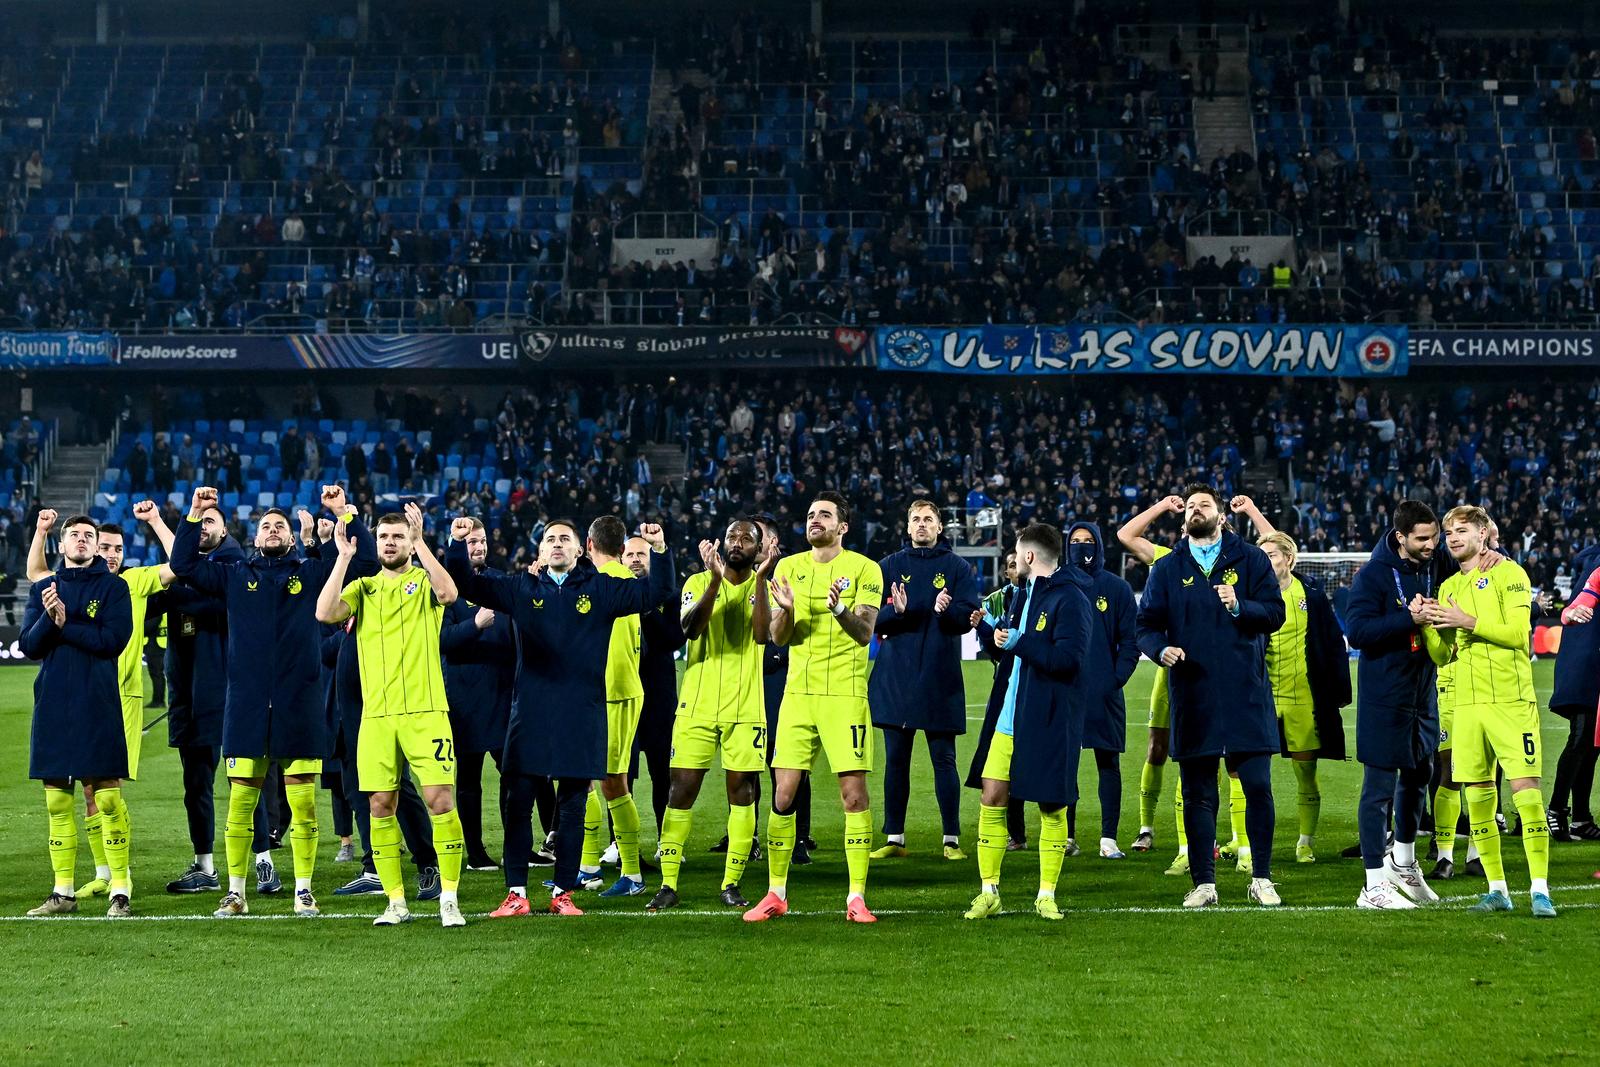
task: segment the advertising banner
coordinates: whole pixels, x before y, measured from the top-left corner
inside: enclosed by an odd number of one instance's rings
[[[30,370],[63,367],[108,366],[116,362],[117,336],[109,333],[57,332],[7,332],[0,332],[0,368],[11,370]]]
[[[1448,330],[1411,328],[1408,337],[1409,358],[1420,365],[1600,365],[1600,330],[1548,330],[1526,329],[1487,330],[1476,329]]]
[[[880,370],[980,374],[996,376],[1086,373],[1160,374],[1214,373],[1316,377],[1394,377],[1407,372],[1406,328],[1357,325],[1231,325],[1127,326],[1080,325],[1024,327],[878,327],[874,337],[875,364]]]

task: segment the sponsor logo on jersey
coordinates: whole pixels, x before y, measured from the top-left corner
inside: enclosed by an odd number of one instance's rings
[[[533,598],[531,601],[532,606],[536,609],[542,609],[544,601],[538,598]]]
[[[248,581],[246,587],[248,591],[257,591],[259,582],[252,580],[253,581]]]
[[[899,579],[901,584],[906,584],[910,583],[912,579],[910,575],[901,574]]]
[[[946,586],[946,580],[945,576],[942,572],[936,574],[933,579],[933,588],[937,590],[943,590]]]
[[[1189,587],[1193,586],[1195,579],[1192,577],[1186,577],[1182,579],[1182,585],[1185,587]]]
[[[1099,611],[1103,613],[1108,610],[1108,601],[1106,597],[1101,596],[1096,599],[1096,606]]]
[[[590,612],[592,607],[590,599],[587,595],[581,595],[577,598],[575,606],[578,613],[582,615]]]
[[[296,595],[301,592],[302,584],[300,577],[297,575],[291,577],[286,584],[286,592],[291,595]]]
[[[1227,585],[1232,586],[1238,583],[1238,575],[1236,569],[1230,568],[1223,573],[1222,581]]]

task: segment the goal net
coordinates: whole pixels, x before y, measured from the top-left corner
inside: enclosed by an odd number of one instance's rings
[[[1370,553],[1314,552],[1298,554],[1295,569],[1311,576],[1321,582],[1330,598],[1349,589],[1357,572],[1370,558]]]

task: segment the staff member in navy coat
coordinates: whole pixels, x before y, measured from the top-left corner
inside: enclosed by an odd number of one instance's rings
[[[459,598],[447,608],[441,634],[445,685],[457,758],[457,809],[461,814],[469,870],[496,870],[500,865],[488,855],[482,832],[482,773],[485,755],[491,756],[497,769],[501,769],[516,673],[516,643],[510,616]],[[469,516],[470,531],[465,540],[468,557],[475,573],[487,568],[488,538],[481,520]],[[502,776],[497,802],[504,820],[505,780]]]
[[[246,914],[242,855],[249,841],[239,820],[251,817],[271,761],[280,762],[291,809],[291,837],[296,853],[296,913],[318,914],[309,886],[314,871],[316,839],[315,780],[323,759],[334,755],[322,683],[321,628],[314,615],[317,596],[334,562],[299,554],[287,513],[270,508],[257,523],[254,555],[243,561],[224,562],[207,558],[200,552],[201,522],[206,509],[217,507],[217,490],[201,486],[194,490],[189,517],[176,534],[170,565],[174,573],[200,591],[223,598],[228,610],[228,688],[223,727],[223,752],[232,785],[227,837],[231,889],[216,913],[219,918]],[[340,485],[322,486],[321,503],[339,521],[349,522],[358,547],[352,577],[377,573],[376,547],[369,530],[358,520]]]
[[[1021,592],[1024,580],[1020,574],[1015,551],[1006,551],[1003,561],[1005,584],[985,597],[982,608],[972,614],[971,619],[981,649],[994,660],[991,687],[977,742],[964,784],[968,788],[982,790],[982,771],[1000,713],[1009,678],[1013,656],[1008,652],[994,648],[993,632],[1005,622],[1013,629],[1021,606]],[[1013,799],[1008,802],[1007,811],[1008,851],[1025,849],[1027,838],[1023,803]]]
[[[1395,528],[1387,532],[1352,581],[1344,616],[1347,641],[1361,653],[1357,668],[1357,758],[1364,770],[1358,813],[1359,844],[1368,882],[1357,902],[1364,907],[1406,907],[1391,900],[1393,893],[1371,893],[1387,882],[1409,898],[1437,899],[1424,883],[1415,863],[1414,844],[1425,806],[1441,729],[1436,690],[1436,669],[1423,641],[1424,611],[1436,593],[1434,560],[1439,529],[1437,518],[1426,504],[1407,500],[1395,506]],[[1399,857],[1387,856],[1391,818]]]
[[[1096,688],[1085,711],[1082,747],[1095,751],[1101,819],[1100,856],[1107,859],[1125,859],[1117,841],[1122,796],[1121,757],[1126,745],[1126,712],[1123,689],[1138,664],[1135,599],[1129,583],[1104,568],[1104,542],[1098,525],[1080,521],[1069,528],[1067,553],[1070,565],[1087,575],[1092,585],[1088,594],[1093,622],[1088,662],[1083,673],[1088,684]],[[1076,805],[1069,809],[1069,840],[1075,839]]]
[[[29,778],[43,782],[49,821],[50,853],[56,881],[51,895],[29,915],[66,914],[77,910],[73,881],[78,835],[72,795],[73,781],[85,782],[98,794],[108,857],[113,863],[111,915],[128,913],[127,810],[121,800],[120,781],[129,772],[118,677],[118,657],[132,636],[132,610],[128,586],[97,554],[97,527],[88,516],[73,516],[61,528],[62,562],[53,576],[31,586],[21,628],[19,647],[29,659],[42,661],[34,683],[34,707],[30,735]]]
[[[971,614],[979,608],[980,597],[973,571],[942,536],[942,524],[935,504],[924,499],[912,502],[907,513],[908,546],[880,561],[886,595],[875,628],[881,641],[867,687],[873,722],[883,733],[885,753],[883,830],[888,843],[871,854],[873,859],[905,856],[905,821],[910,792],[910,763],[916,732],[924,732],[933,769],[935,794],[941,816],[945,859],[966,859],[959,845],[961,783],[956,764],[956,737],[966,732],[966,706],[961,664],[961,637],[972,629]]]
[[[221,598],[210,596],[179,579],[165,591],[168,637],[166,672],[169,684],[168,744],[178,751],[182,778],[183,800],[195,858],[188,870],[165,887],[169,893],[193,893],[220,890],[214,864],[215,818],[214,803],[215,773],[220,761],[223,721],[227,690],[227,637],[226,606]],[[210,559],[225,563],[242,562],[246,556],[236,541],[227,534],[224,516],[218,508],[208,508],[201,517],[199,551]],[[257,804],[252,849],[257,855],[269,851],[269,827],[265,802]]]
[[[1224,527],[1219,495],[1209,486],[1192,485],[1184,491],[1186,537],[1152,568],[1137,615],[1139,649],[1149,658],[1168,668],[1171,715],[1170,752],[1180,765],[1193,890],[1183,901],[1188,908],[1216,904],[1214,847],[1218,801],[1217,764],[1221,758],[1241,782],[1247,799],[1247,828],[1253,845],[1250,899],[1270,907],[1281,902],[1270,877],[1271,843],[1275,820],[1271,782],[1271,758],[1279,749],[1277,720],[1265,663],[1266,638],[1284,624],[1285,610],[1275,574],[1265,553]]]
[[[644,693],[639,726],[630,763],[629,782],[630,792],[639,775],[641,760],[647,765],[651,778],[653,810],[659,834],[670,791],[670,761],[677,700],[677,670],[675,654],[685,646],[687,640],[675,605],[658,605],[641,617],[640,675]],[[639,578],[648,578],[648,544],[637,536],[629,538],[622,560]]]
[[[1562,615],[1561,642],[1554,669],[1554,685],[1549,704],[1551,710],[1569,721],[1569,735],[1558,759],[1549,810],[1556,825],[1552,840],[1600,840],[1600,826],[1594,822],[1589,802],[1599,750],[1595,744],[1597,708],[1600,704],[1600,625],[1593,620],[1600,603],[1600,546],[1590,546],[1575,557],[1572,566],[1573,592]]]
[[[515,700],[510,714],[503,773],[515,779],[508,787],[505,864],[511,891],[500,911],[517,915],[518,896],[526,909],[525,874],[532,850],[531,834],[523,832],[523,812],[533,810],[533,775],[557,780],[556,866],[549,910],[558,914],[580,915],[568,894],[577,887],[586,800],[591,783],[605,776],[606,750],[605,669],[612,625],[618,618],[641,613],[675,595],[675,574],[660,526],[646,525],[640,528],[653,553],[648,581],[602,574],[583,557],[577,527],[565,519],[548,522],[542,537],[539,572],[498,575],[474,572],[463,539],[471,532],[468,519],[455,519],[445,564],[461,595],[486,608],[509,615],[516,629],[519,663]]]

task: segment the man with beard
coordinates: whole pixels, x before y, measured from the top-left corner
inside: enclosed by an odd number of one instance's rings
[[[1529,657],[1532,585],[1522,567],[1510,559],[1486,570],[1490,522],[1482,508],[1460,505],[1444,515],[1443,526],[1450,555],[1462,569],[1441,584],[1438,601],[1423,605],[1429,627],[1425,634],[1429,653],[1437,664],[1453,656],[1457,664],[1454,680],[1453,776],[1462,783],[1473,837],[1490,889],[1471,910],[1478,913],[1514,911],[1502,865],[1495,770],[1498,765],[1508,779],[1522,825],[1522,841],[1530,876],[1531,912],[1536,919],[1556,917],[1547,882],[1549,831],[1540,783],[1541,771],[1540,721]]]
[[[30,916],[63,915],[78,910],[74,886],[78,833],[71,790],[75,780],[100,796],[100,833],[108,867],[109,918],[131,915],[128,849],[128,811],[121,799],[121,780],[129,771],[117,660],[134,635],[129,589],[97,553],[97,529],[90,517],[70,517],[62,528],[60,570],[32,584],[18,642],[26,657],[42,662],[34,687],[34,708],[30,738],[29,778],[43,782],[49,822],[49,851],[55,880],[51,894]]]
[[[1265,907],[1282,903],[1270,876],[1274,820],[1270,759],[1279,748],[1277,722],[1265,668],[1266,639],[1284,623],[1284,607],[1273,569],[1264,552],[1223,527],[1219,495],[1207,485],[1191,485],[1184,494],[1186,539],[1152,569],[1137,616],[1140,651],[1169,670],[1172,756],[1180,763],[1193,890],[1184,899],[1185,907],[1203,907],[1217,904],[1214,850],[1217,807],[1217,765],[1220,758],[1238,775],[1248,802],[1246,817],[1254,852],[1248,898]]]
[[[461,594],[476,604],[511,616],[518,642],[517,690],[508,725],[504,773],[507,777],[505,862],[510,891],[494,917],[524,916],[530,913],[525,879],[532,852],[531,819],[537,777],[557,781],[556,862],[548,910],[557,915],[582,916],[570,893],[580,887],[579,867],[584,841],[584,806],[593,783],[607,776],[606,661],[615,620],[640,613],[670,594],[675,582],[661,527],[647,524],[640,531],[658,557],[647,581],[601,573],[584,557],[574,522],[560,518],[545,524],[536,573],[495,574],[474,572],[465,544],[471,521],[461,517],[453,521],[446,568]]]
[[[466,845],[466,864],[469,870],[496,870],[500,865],[487,853],[482,830],[482,776],[485,755],[492,757],[497,770],[501,768],[516,671],[515,643],[509,616],[458,598],[447,609],[440,642],[445,657],[444,676],[457,757],[456,798]],[[488,561],[488,538],[481,520],[469,516],[469,532],[465,539],[467,556],[476,574],[485,571]],[[503,816],[504,780],[497,805]]]
[[[244,561],[224,562],[203,557],[200,551],[201,524],[206,511],[217,506],[217,491],[211,487],[195,488],[189,514],[173,541],[171,569],[199,590],[225,600],[229,633],[228,693],[223,726],[223,751],[231,786],[225,833],[230,888],[214,914],[220,919],[248,915],[245,891],[254,811],[271,761],[281,763],[291,814],[290,838],[295,870],[295,914],[310,917],[320,914],[311,890],[318,835],[315,805],[315,776],[332,750],[321,683],[321,630],[315,618],[316,594],[334,565],[330,560],[305,558],[297,552],[289,518],[282,509],[269,509],[259,520],[255,537],[256,555]],[[355,573],[372,574],[376,567],[376,550],[369,531],[359,522],[340,485],[322,486],[321,503],[341,522],[350,524],[357,543]]]
[[[1344,613],[1349,644],[1361,653],[1357,671],[1357,758],[1364,766],[1358,825],[1366,883],[1358,897],[1358,907],[1379,910],[1406,910],[1438,899],[1423,878],[1415,859],[1415,840],[1423,810],[1435,752],[1441,740],[1440,715],[1435,689],[1435,662],[1424,642],[1429,606],[1435,592],[1433,581],[1438,522],[1430,507],[1409,499],[1396,506],[1395,523],[1354,578]],[[1392,852],[1385,854],[1391,818],[1395,836]]]
[[[985,760],[977,844],[981,886],[964,917],[975,921],[1000,914],[999,880],[1006,847],[1006,809],[1011,797],[1040,805],[1040,871],[1034,911],[1042,918],[1055,921],[1064,917],[1056,901],[1056,889],[1067,848],[1066,808],[1077,800],[1077,770],[1086,704],[1095,698],[1098,682],[1085,676],[1092,630],[1087,595],[1094,589],[1087,573],[1075,567],[1061,567],[1062,542],[1058,530],[1038,523],[1024,529],[1016,542],[1017,565],[1026,585],[1015,620],[988,619],[994,647],[1015,656],[992,742]]]
[[[807,510],[806,537],[810,550],[786,557],[777,566],[769,593],[773,600],[770,640],[790,647],[791,656],[774,755],[776,782],[768,826],[769,892],[743,919],[759,923],[788,913],[787,875],[796,840],[794,804],[802,773],[811,770],[820,747],[838,779],[844,814],[844,849],[848,873],[846,916],[850,922],[871,923],[878,921],[864,901],[872,834],[866,774],[873,764],[870,713],[867,701],[867,650],[882,600],[881,571],[869,558],[845,549],[842,542],[849,529],[850,509],[842,495],[828,490],[816,495]]]
[[[988,650],[994,664],[989,695],[977,743],[964,783],[967,788],[982,790],[982,772],[1003,705],[1014,658],[1009,652],[993,647],[994,628],[1008,621],[1014,629],[1025,584],[1014,549],[1005,553],[1003,564],[1004,584],[984,598],[981,609],[972,612],[971,621],[981,649]],[[1012,797],[1007,804],[1007,851],[1020,851],[1026,847],[1027,835],[1022,802]]]
[[[725,907],[749,907],[739,888],[754,838],[760,776],[766,761],[767,730],[764,711],[761,661],[770,623],[768,582],[779,560],[775,551],[762,554],[762,529],[749,519],[736,519],[727,526],[722,542],[703,541],[698,545],[704,569],[685,580],[679,613],[687,642],[686,668],[673,731],[671,789],[661,834],[662,885],[646,908],[653,912],[676,907],[683,848],[690,831],[693,805],[714,758],[721,758],[728,800],[727,851],[720,898]]]
[[[1100,856],[1106,859],[1125,859],[1117,841],[1122,793],[1120,758],[1126,743],[1126,710],[1122,691],[1139,661],[1134,597],[1129,583],[1105,569],[1102,536],[1096,523],[1081,522],[1071,525],[1068,535],[1068,564],[1089,576],[1091,616],[1089,651],[1082,673],[1090,692],[1084,713],[1082,745],[1095,751],[1101,819]],[[1076,804],[1068,807],[1068,853],[1075,841]]]
[[[883,733],[885,750],[883,830],[888,842],[871,854],[874,860],[906,856],[905,822],[910,793],[911,756],[917,731],[924,733],[933,768],[934,788],[942,822],[944,859],[965,860],[960,844],[960,784],[956,764],[956,738],[966,730],[966,712],[961,665],[961,637],[971,629],[971,614],[979,608],[978,588],[971,568],[942,537],[943,527],[934,503],[918,499],[909,506],[906,523],[909,545],[881,561],[882,582],[888,594],[875,625],[881,643],[867,689],[874,723]]]
[[[675,604],[656,605],[641,617],[640,675],[644,693],[640,722],[629,767],[629,788],[633,791],[642,763],[647,764],[651,782],[651,803],[660,838],[670,797],[672,740],[678,696],[676,652],[684,647],[686,639]],[[650,546],[643,538],[636,535],[628,539],[622,561],[639,579],[648,578]]]
[[[214,808],[215,773],[220,761],[224,710],[227,687],[227,640],[226,607],[222,599],[201,593],[183,581],[175,582],[165,594],[168,622],[169,746],[178,750],[182,776],[183,798],[194,856],[192,866],[166,887],[169,893],[194,893],[220,890],[214,863],[215,813]],[[237,542],[228,536],[223,512],[213,506],[202,513],[199,550],[206,558],[230,564],[246,558]],[[258,804],[254,814],[252,848],[258,859],[257,892],[277,877],[271,863],[265,801]],[[155,530],[170,557],[171,533],[163,535],[164,527]]]

